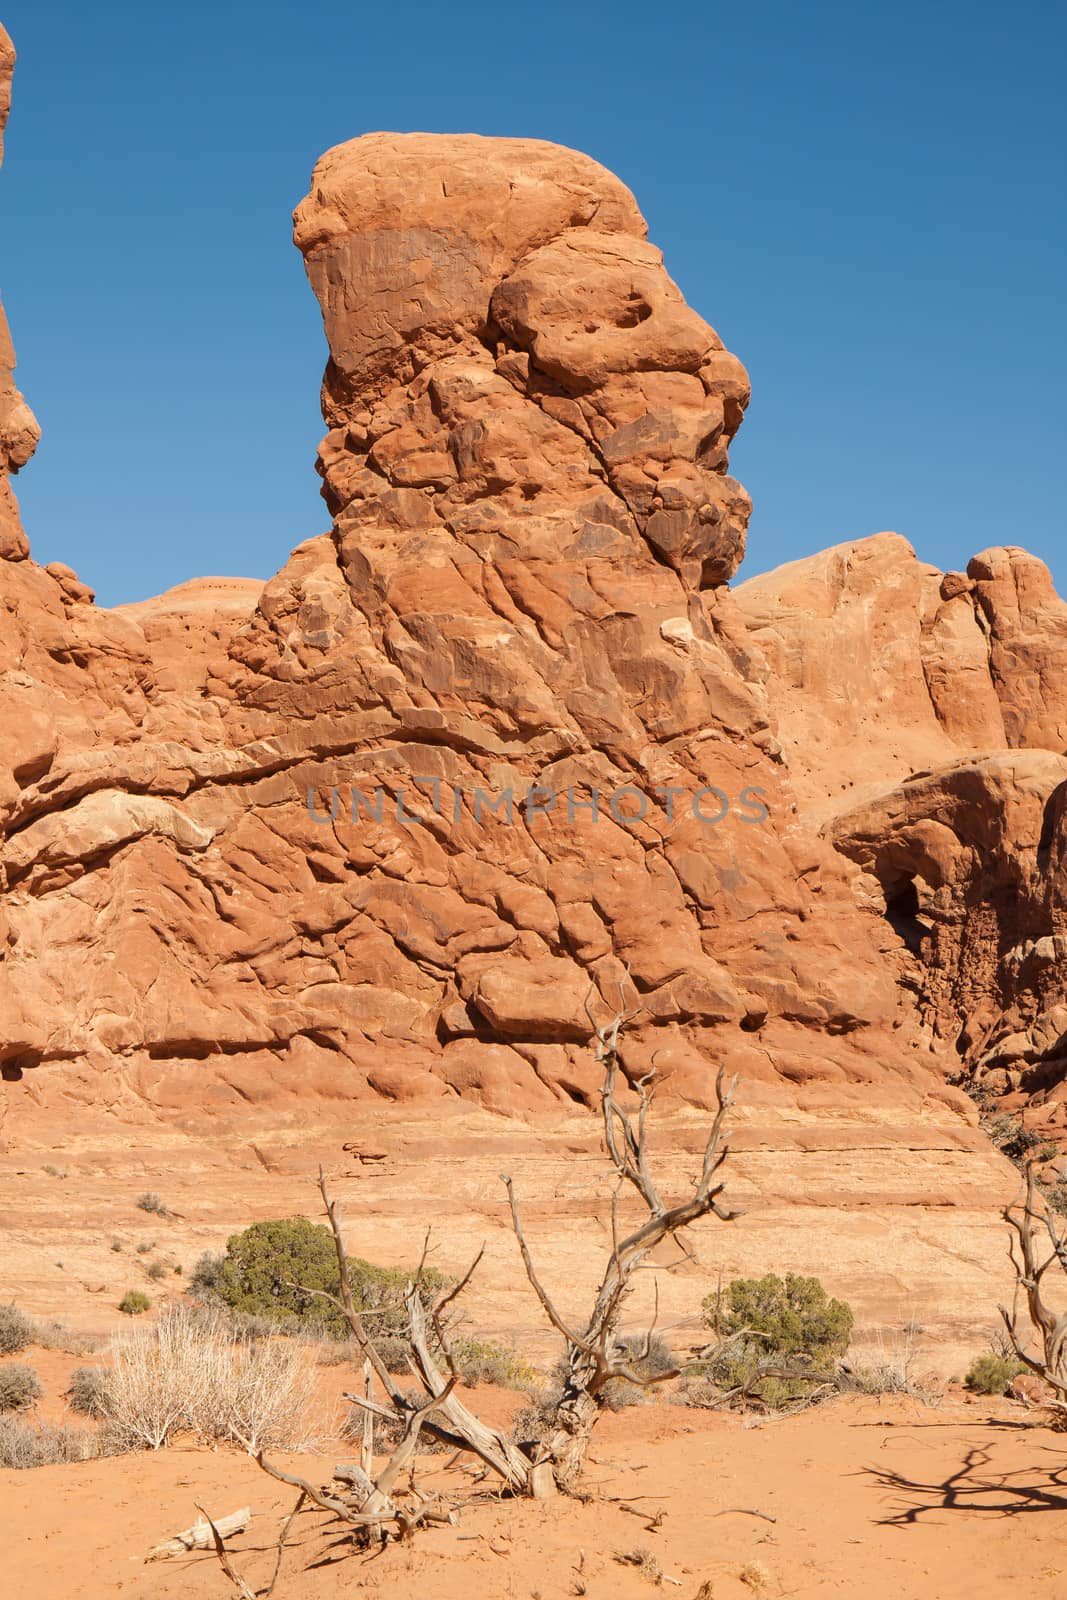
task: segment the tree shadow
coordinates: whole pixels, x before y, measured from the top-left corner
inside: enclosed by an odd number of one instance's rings
[[[877,1520],[879,1526],[903,1526],[918,1524],[923,1518],[937,1512],[962,1512],[978,1515],[1010,1517],[1036,1512],[1067,1511],[1067,1462],[1047,1471],[1030,1467],[1005,1472],[987,1471],[992,1453],[991,1448],[975,1446],[967,1450],[959,1467],[941,1481],[924,1481],[887,1468],[868,1467],[865,1474],[885,1490],[897,1492],[901,1496],[900,1510]]]

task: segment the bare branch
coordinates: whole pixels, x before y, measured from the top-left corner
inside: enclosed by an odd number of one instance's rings
[[[274,1591],[281,1569],[285,1543],[292,1523],[304,1504],[306,1496],[302,1488],[293,1508],[281,1526],[277,1543],[276,1556],[274,1571],[270,1581],[263,1595],[263,1600],[269,1600]]]
[[[563,1320],[550,1297],[538,1278],[523,1230],[512,1178],[508,1175],[501,1175],[509,1198],[513,1227],[519,1247],[527,1277],[550,1322],[569,1343],[591,1355],[596,1353],[594,1347],[581,1339]]]
[[[1045,1274],[1054,1262],[1067,1272],[1067,1244],[1053,1222],[1047,1206],[1040,1202],[1035,1168],[1032,1162],[1026,1168],[1023,1195],[1004,1209],[1003,1216],[1014,1234],[1009,1243],[1009,1257],[1016,1276],[1015,1301],[1011,1315],[1002,1305],[999,1309],[1017,1358],[1047,1382],[1062,1399],[1067,1396],[1067,1315],[1058,1315],[1043,1298],[1041,1286]],[[1024,1296],[1030,1322],[1041,1343],[1041,1355],[1034,1357],[1018,1338],[1018,1300],[1020,1291]],[[1050,1239],[1054,1253],[1041,1261],[1036,1232],[1042,1224]]]
[[[238,1591],[243,1600],[257,1600],[255,1593],[233,1567],[226,1550],[225,1544],[219,1529],[204,1509],[198,1503],[196,1508],[204,1518],[212,1534],[215,1552],[224,1573]]]
[[[351,1288],[346,1251],[341,1231],[338,1203],[329,1196],[324,1170],[319,1166],[319,1188],[334,1240],[339,1272],[340,1308],[345,1316],[361,1354],[370,1361],[385,1391],[396,1401],[401,1400],[401,1392],[365,1329],[361,1312],[356,1307]]]
[[[433,1316],[436,1322],[447,1305],[456,1300],[469,1284],[484,1255],[486,1247],[484,1241],[477,1254],[464,1275],[451,1290],[446,1293],[436,1303],[433,1309]]]

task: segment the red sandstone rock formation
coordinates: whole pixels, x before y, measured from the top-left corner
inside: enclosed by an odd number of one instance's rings
[[[0,981],[8,1075],[59,1062],[121,1079],[160,1104],[212,1082],[253,1099],[285,1087],[330,1095],[468,1095],[497,1110],[534,1110],[596,1095],[583,1000],[592,982],[601,1013],[623,990],[642,1013],[627,1046],[631,1072],[655,1066],[674,1093],[702,1102],[720,1060],[787,1101],[830,1082],[856,1104],[875,1093],[956,1105],[897,992],[892,929],[854,900],[855,869],[799,819],[762,682],[766,671],[724,586],[742,552],[748,500],[727,474],[727,447],[749,393],[743,369],[670,283],[628,191],[587,157],[536,142],[374,135],[327,154],[295,219],[330,341],[320,465],[334,529],[302,546],[259,596],[236,584],[210,607],[202,589],[103,614],[67,571],[5,567],[11,609],[27,621],[7,637],[6,946]]]
[[[840,819],[914,774],[929,736],[939,762],[976,755],[956,732],[979,724],[992,747],[1053,735],[1057,670],[1044,641],[1057,603],[1003,569],[945,583],[888,550],[873,582],[858,585],[833,551],[758,608],[758,585],[727,589],[743,550],[749,500],[727,472],[727,450],[749,397],[746,373],[670,282],[629,191],[586,156],[534,141],[374,134],[328,153],[294,222],[330,342],[319,466],[333,527],[300,546],[267,585],[212,578],[106,612],[66,566],[0,559],[0,1055],[7,1150],[42,1128],[128,1145],[132,1122],[186,1154],[181,1139],[281,1140],[353,1118],[464,1105],[528,1117],[596,1103],[586,998],[601,1017],[623,996],[638,1013],[623,1044],[631,1077],[654,1069],[670,1098],[705,1105],[719,1064],[742,1075],[740,1122],[756,1209],[739,1266],[818,1268],[876,1318],[900,1319],[901,1297],[938,1282],[937,1324],[970,1339],[975,1296],[996,1297],[979,1268],[944,1290],[944,1249],[969,1262],[989,1253],[988,1208],[1007,1188],[968,1099],[945,1079],[957,1062],[943,1018],[971,997],[956,975],[914,1004],[921,973],[907,947],[926,902],[887,915],[879,865],[892,841],[892,883],[920,880],[926,810]],[[954,800],[944,882],[964,884],[985,815],[965,777]],[[979,780],[1005,796],[1004,842],[1020,816],[1029,828],[1047,772],[1037,763],[1013,789],[1004,764]],[[998,842],[1006,892],[1038,873],[1047,841],[1020,863]],[[457,1238],[484,1201],[452,1195]],[[858,686],[883,703],[883,727],[870,727]],[[945,950],[967,920],[947,898]],[[953,1207],[925,1234],[919,1206]],[[671,1135],[679,1163],[689,1148],[684,1117]]]
[[[24,558],[28,553],[28,546],[20,523],[17,504],[10,486],[10,475],[26,464],[32,455],[40,436],[39,426],[14,383],[15,353],[3,308],[0,303],[0,559],[14,560]],[[10,109],[12,76],[15,62],[15,51],[9,36],[0,24],[0,165],[3,159],[3,136]]]
[[[943,574],[918,562],[904,539],[884,533],[741,584],[736,599],[772,669],[769,691],[779,714],[778,728],[806,813],[866,875],[857,888],[900,934],[901,983],[916,996],[918,1017],[951,1078],[1005,1099],[1009,1110],[1028,1103],[1052,1130],[1067,1126],[1067,612],[1043,564],[1017,547],[985,551],[970,562],[966,574]]]

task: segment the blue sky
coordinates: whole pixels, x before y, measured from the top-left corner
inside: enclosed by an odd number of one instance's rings
[[[886,527],[905,533],[925,559],[953,568],[989,544],[1022,543],[1049,561],[1067,593],[1063,524],[1064,217],[1062,84],[1067,14],[1061,4],[897,3],[596,4],[338,4],[187,0],[179,6],[0,0],[0,14],[21,53],[0,192],[0,282],[20,357],[19,378],[45,429],[41,449],[16,484],[36,558],[68,561],[107,604],[142,597],[202,573],[270,576],[294,544],[328,525],[313,467],[324,344],[317,308],[290,240],[290,214],[322,149],[371,129],[466,131],[547,138],[589,151],[633,187],[674,278],[751,371],[755,395],[732,461],[756,502],[744,575]]]

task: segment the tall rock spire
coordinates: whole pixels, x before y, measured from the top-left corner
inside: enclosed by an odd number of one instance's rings
[[[15,353],[3,307],[0,303],[0,559],[23,560],[29,553],[29,546],[22,528],[17,503],[10,485],[10,475],[18,471],[32,456],[40,436],[39,424],[14,383]],[[3,135],[11,105],[11,85],[16,56],[11,39],[0,24],[0,164],[3,158]]]

